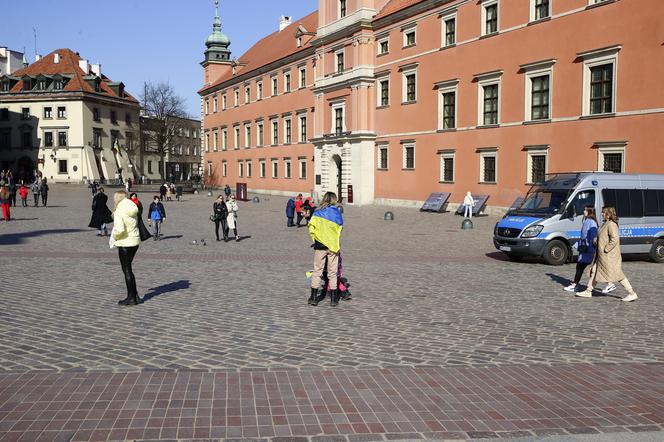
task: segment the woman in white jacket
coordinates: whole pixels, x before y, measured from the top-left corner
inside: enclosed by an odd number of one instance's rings
[[[467,192],[466,196],[465,196],[463,201],[464,209],[464,217],[467,218],[472,218],[473,208],[475,203],[472,195],[471,192]]]
[[[124,274],[127,290],[127,297],[117,303],[121,305],[137,305],[143,302],[138,294],[135,277],[132,268],[132,264],[140,243],[140,233],[138,227],[138,220],[139,212],[138,207],[134,202],[127,198],[127,193],[123,191],[117,191],[114,196],[114,208],[113,212],[114,226],[111,235],[115,246],[118,250],[121,267]]]
[[[235,198],[235,195],[231,195],[226,204],[228,213],[227,220],[226,237],[228,237],[228,230],[233,229],[235,240],[239,242],[239,237],[237,233],[237,219],[238,205]]]

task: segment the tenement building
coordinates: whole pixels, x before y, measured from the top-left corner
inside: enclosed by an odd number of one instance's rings
[[[16,177],[25,180],[31,180],[35,170],[52,182],[80,182],[88,180],[112,179],[118,171],[125,179],[134,175],[129,154],[137,143],[139,132],[139,102],[126,91],[123,83],[112,81],[101,73],[101,65],[90,63],[69,49],[58,49],[28,66],[11,73],[0,75],[0,165],[2,169],[13,170]]]
[[[451,192],[453,203],[459,203],[468,190],[477,195],[490,195],[489,206],[505,207],[548,173],[587,170],[619,172],[664,173],[664,162],[656,160],[664,154],[664,96],[659,83],[664,71],[664,1],[647,0],[319,0],[319,11],[289,24],[287,20],[278,31],[264,38],[237,60],[231,61],[228,38],[222,34],[219,17],[215,17],[214,31],[207,41],[202,98],[206,172],[209,181],[218,184],[246,182],[250,191],[280,192],[335,191],[350,203],[418,204],[432,192]]]

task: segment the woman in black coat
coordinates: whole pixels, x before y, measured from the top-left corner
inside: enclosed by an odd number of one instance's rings
[[[106,196],[103,188],[99,188],[98,193],[94,196],[92,204],[92,217],[88,227],[99,229],[97,236],[106,236],[107,234],[106,224],[113,222],[113,218],[112,213],[108,207],[107,204],[108,197]]]
[[[213,205],[213,219],[215,224],[215,228],[216,240],[220,242],[219,232],[219,228],[221,224],[223,236],[224,241],[228,240],[227,218],[228,212],[227,207],[223,196],[219,195],[216,202]]]

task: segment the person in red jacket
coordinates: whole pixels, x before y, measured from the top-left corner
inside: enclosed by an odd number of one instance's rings
[[[27,200],[28,194],[29,192],[27,187],[23,184],[21,184],[19,190],[19,195],[21,199],[22,205],[22,207],[27,207]]]
[[[11,199],[9,190],[8,186],[3,185],[0,189],[0,204],[2,208],[2,214],[5,221],[11,221],[10,207]]]
[[[298,195],[295,200],[295,210],[297,218],[297,219],[296,223],[297,227],[301,227],[301,222],[303,217],[302,210],[303,198],[302,194],[298,194]]]

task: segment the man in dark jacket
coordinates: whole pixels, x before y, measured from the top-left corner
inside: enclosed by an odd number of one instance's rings
[[[113,221],[112,213],[107,205],[108,197],[106,196],[103,188],[99,188],[98,192],[94,197],[92,203],[92,217],[88,227],[99,229],[97,236],[107,236],[107,228],[106,224],[112,223]]]
[[[293,198],[290,198],[287,203],[286,208],[287,223],[287,227],[291,227],[295,225],[293,220],[295,216],[295,202]]]

